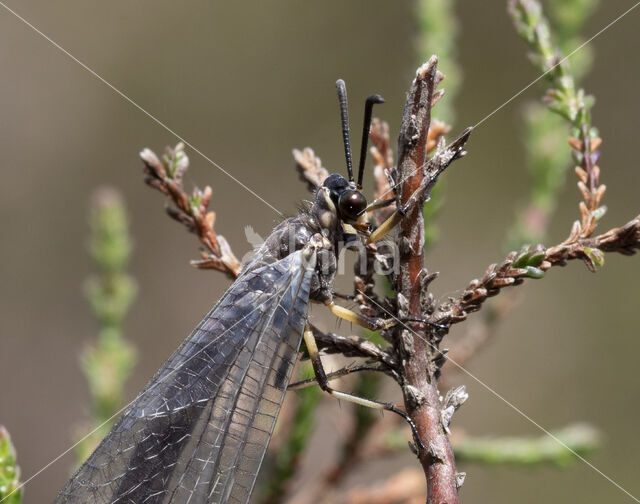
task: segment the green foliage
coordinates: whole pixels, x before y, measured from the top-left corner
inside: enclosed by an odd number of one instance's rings
[[[555,439],[546,434],[533,438],[511,437],[487,437],[477,438],[466,436],[454,445],[456,460],[461,461],[471,461],[494,465],[523,465],[527,466],[544,463],[565,466],[569,465],[578,459],[572,451],[581,456],[587,455],[595,450],[599,444],[598,434],[592,427],[582,424],[575,424],[554,433]]]
[[[566,153],[566,132],[564,122],[560,117],[549,113],[542,104],[530,104],[525,113],[525,135],[526,163],[530,176],[530,191],[527,204],[517,212],[515,223],[507,234],[507,248],[511,250],[518,247],[523,243],[545,241],[550,216],[555,212],[559,193],[564,185],[571,164]]]
[[[419,63],[426,61],[433,54],[439,55],[439,68],[446,77],[446,98],[437,103],[436,117],[450,125],[454,119],[454,99],[460,87],[462,76],[462,72],[456,61],[456,45],[459,28],[455,13],[455,2],[451,0],[419,0],[417,4],[417,17],[419,25],[419,34],[417,44],[417,54]]]
[[[585,247],[584,250],[594,267],[603,267],[605,260],[604,255],[602,251],[596,248]]]
[[[590,46],[585,46],[574,52],[584,41],[579,34],[587,20],[597,6],[597,0],[556,0],[547,3],[554,27],[552,40],[550,24],[543,15],[541,3],[536,0],[511,0],[509,4],[509,10],[518,32],[531,48],[530,58],[541,72],[550,72],[545,76],[551,86],[545,98],[547,108],[555,114],[549,114],[541,104],[530,104],[525,115],[525,143],[527,168],[531,175],[531,188],[527,204],[518,211],[515,222],[507,235],[508,249],[518,248],[522,243],[545,241],[549,220],[555,211],[560,191],[565,184],[567,172],[572,165],[565,153],[566,121],[572,126],[574,136],[581,137],[584,125],[593,138],[598,133],[590,127],[590,110],[594,102],[593,98],[576,88],[576,82],[589,72],[593,57]],[[568,60],[555,67],[563,55],[571,55],[571,72]]]
[[[517,30],[520,35],[528,44],[531,50],[530,58],[539,70],[545,73],[545,77],[552,86],[547,93],[547,104],[549,109],[568,120],[579,131],[583,124],[590,122],[589,111],[594,102],[593,97],[585,95],[583,90],[577,89],[574,77],[569,68],[569,61],[565,59],[552,41],[550,24],[543,15],[541,4],[535,0],[518,0],[509,2],[509,10]],[[564,40],[572,39],[571,34],[568,33],[561,37]]]
[[[16,454],[8,432],[3,426],[0,426],[0,501],[4,504],[21,504],[23,493],[22,488],[18,488],[19,484],[20,472],[16,459]]]
[[[455,13],[455,2],[451,0],[419,0],[417,4],[417,17],[419,25],[419,33],[416,46],[417,56],[419,64],[425,61],[433,54],[439,55],[439,68],[446,77],[446,98],[439,101],[434,110],[434,116],[449,125],[455,120],[454,100],[460,87],[462,76],[462,72],[456,61],[456,45],[459,28]],[[437,227],[434,223],[437,215],[442,206],[443,194],[443,180],[432,189],[430,201],[423,208],[423,213],[425,225],[425,245],[429,246],[437,241],[438,233]]]
[[[570,54],[580,46],[581,50],[572,54],[572,69],[575,79],[580,80],[590,69],[593,57],[592,46],[582,46],[585,39],[579,35],[589,18],[598,6],[599,0],[552,0],[545,3],[554,27],[554,34],[558,47],[563,54]]]
[[[90,213],[91,240],[89,250],[97,270],[96,274],[87,280],[86,294],[99,326],[97,341],[84,351],[81,358],[81,366],[88,382],[91,399],[91,425],[98,430],[89,438],[78,445],[76,452],[78,463],[86,458],[99,440],[107,433],[111,426],[109,419],[122,404],[124,385],[137,361],[134,347],[123,338],[122,325],[136,295],[137,289],[135,282],[125,271],[131,255],[132,245],[128,232],[128,220],[125,208],[119,193],[112,189],[101,189],[94,197]]]
[[[527,245],[523,247],[513,263],[513,268],[538,267],[544,258],[546,250],[544,245],[539,244],[532,247]]]

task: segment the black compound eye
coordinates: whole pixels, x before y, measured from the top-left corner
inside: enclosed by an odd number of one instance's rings
[[[367,205],[366,199],[359,191],[347,190],[340,194],[338,202],[338,209],[341,215],[349,219],[356,220],[364,211]]]

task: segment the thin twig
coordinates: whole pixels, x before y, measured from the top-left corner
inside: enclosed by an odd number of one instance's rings
[[[592,238],[581,238],[579,223],[575,224],[569,238],[563,243],[547,249],[540,246],[524,252],[511,252],[502,263],[489,265],[482,279],[473,279],[460,296],[440,305],[436,313],[431,319],[434,323],[453,324],[465,320],[468,314],[479,310],[488,297],[497,295],[503,288],[522,284],[525,278],[541,278],[544,273],[553,266],[565,266],[568,260],[581,259],[591,272],[604,263],[603,252],[618,253],[625,255],[633,255],[640,247],[640,215],[624,225]]]
[[[184,151],[184,146],[180,143],[173,149],[167,147],[162,163],[154,152],[146,148],[139,154],[145,165],[145,182],[150,186],[162,192],[176,207],[167,206],[166,210],[170,217],[184,225],[191,232],[196,234],[206,249],[201,251],[202,260],[192,261],[192,265],[204,269],[214,269],[220,271],[234,279],[239,274],[241,266],[224,237],[214,231],[215,213],[208,210],[212,195],[212,190],[210,186],[206,186],[204,190],[194,188],[192,196],[188,196],[184,190],[182,182],[184,174],[189,166],[189,160]]]
[[[391,369],[395,369],[398,364],[394,357],[379,346],[367,339],[355,335],[345,336],[333,333],[324,333],[313,327],[315,337],[320,349],[329,354],[338,353],[342,354],[347,357],[359,357],[379,362],[385,365]]]

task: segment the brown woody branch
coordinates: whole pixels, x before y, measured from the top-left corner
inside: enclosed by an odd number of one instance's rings
[[[442,420],[442,407],[437,382],[438,367],[433,364],[432,358],[439,342],[438,335],[431,331],[426,333],[415,324],[411,330],[400,330],[397,336],[397,350],[402,363],[401,383],[407,411],[416,426],[425,449],[418,449],[418,456],[426,476],[428,492],[427,503],[443,503],[452,504],[458,502],[457,477],[454,455]],[[434,163],[427,163],[427,148],[432,106],[441,94],[435,90],[442,76],[437,70],[437,57],[433,56],[426,64],[419,68],[406,102],[398,142],[399,157],[396,182],[401,182],[400,193],[400,203],[405,205],[425,184],[425,179],[436,177],[436,173],[428,173]],[[423,279],[429,275],[423,267],[424,225],[422,206],[428,195],[425,191],[401,222],[396,238],[399,254],[399,271],[396,288],[398,295],[398,317],[423,318]]]
[[[363,314],[374,317],[389,317],[389,312],[385,310],[375,291],[374,263],[384,264],[387,271],[392,271],[388,262],[393,254],[387,243],[367,244],[365,257],[358,255],[354,268],[354,286],[355,300]],[[370,131],[370,137],[373,145],[370,150],[374,161],[374,202],[398,197],[396,189],[400,185],[397,181],[401,180],[394,163],[393,151],[390,146],[389,125],[385,122],[374,118]],[[452,128],[439,120],[433,118],[427,132],[427,155],[433,152],[440,145],[439,151],[431,161],[428,171],[432,172],[444,169],[454,156],[459,156],[456,145],[452,145],[449,150],[441,148],[444,137]],[[395,211],[392,205],[371,211],[370,217],[378,227]],[[423,193],[427,195],[430,188],[436,181],[438,177],[434,177],[430,182],[430,187],[425,187]],[[395,277],[391,274],[387,277],[391,285],[395,285]],[[364,259],[367,263],[364,268],[361,263]],[[432,164],[440,161],[438,167]],[[420,166],[420,171],[426,168]]]
[[[212,189],[207,185],[203,191],[195,187],[190,198],[183,189],[183,176],[189,166],[189,160],[184,151],[184,146],[180,143],[173,149],[167,146],[163,162],[147,147],[139,154],[145,165],[145,183],[163,193],[173,203],[174,207],[167,205],[166,210],[169,216],[184,225],[188,231],[196,234],[205,248],[201,252],[202,260],[192,261],[192,265],[204,269],[214,269],[222,272],[232,278],[238,277],[242,266],[233,253],[230,246],[224,237],[214,231],[215,213],[208,210],[212,195]]]
[[[511,252],[502,263],[490,265],[481,279],[474,279],[458,298],[452,298],[446,303],[440,305],[432,321],[451,325],[465,320],[468,314],[479,310],[486,299],[496,295],[505,287],[519,285],[527,278],[540,278],[536,270],[543,272],[554,266],[563,266],[570,260],[581,259],[592,272],[605,261],[602,252],[614,252],[626,255],[633,255],[640,247],[640,215],[624,225],[592,238],[580,238],[580,222],[575,223],[570,236],[564,243],[545,250],[541,245],[523,253]],[[522,263],[529,263],[524,267],[520,267]]]

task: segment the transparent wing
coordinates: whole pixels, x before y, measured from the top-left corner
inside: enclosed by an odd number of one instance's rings
[[[198,326],[173,354],[129,407],[95,451],[70,480],[57,498],[56,503],[134,504],[185,503],[246,503],[249,498],[281,404],[297,354],[306,317],[313,268],[302,260],[302,252],[297,252],[279,261],[245,274],[234,283]]]

